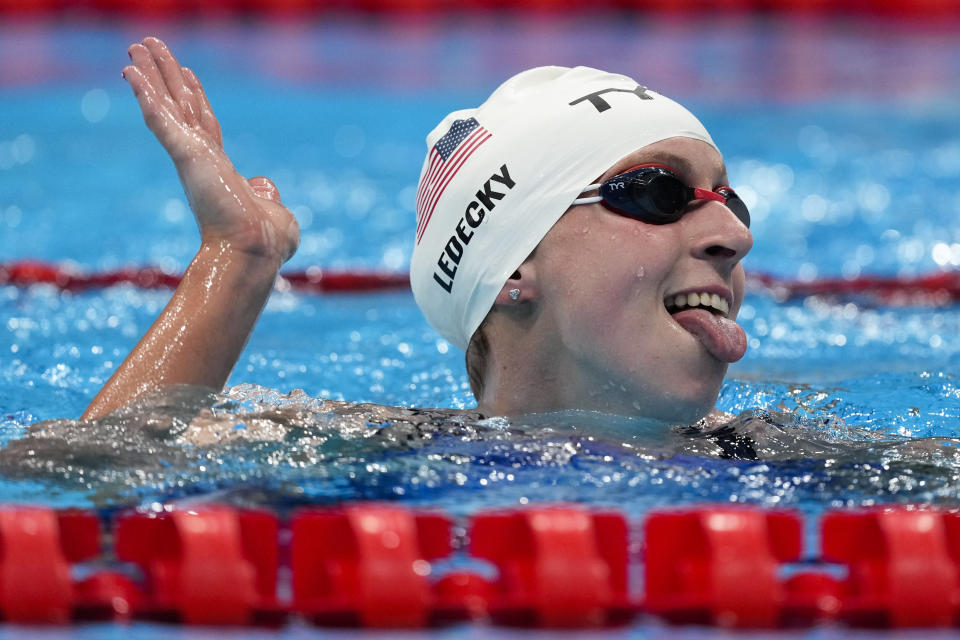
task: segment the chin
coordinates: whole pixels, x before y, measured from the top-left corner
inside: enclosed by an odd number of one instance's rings
[[[612,414],[650,419],[673,424],[693,424],[708,415],[715,407],[728,365],[703,358],[672,366],[660,367],[656,375],[648,367],[640,371],[608,371],[601,377],[595,378],[589,394],[576,396],[570,407]]]

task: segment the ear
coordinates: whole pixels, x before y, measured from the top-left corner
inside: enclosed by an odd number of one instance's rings
[[[537,281],[535,264],[531,256],[517,269],[505,283],[498,294],[494,304],[502,306],[504,310],[524,304],[537,301],[540,296]],[[510,291],[519,292],[515,299],[510,295]]]

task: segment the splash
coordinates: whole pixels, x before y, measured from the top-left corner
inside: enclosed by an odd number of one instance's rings
[[[908,438],[849,424],[826,411],[812,411],[810,403],[826,393],[801,386],[781,395],[806,402],[807,411],[750,410],[716,424],[678,427],[587,412],[568,412],[491,420],[466,411],[413,409],[337,402],[245,384],[218,394],[194,387],[178,387],[154,393],[134,405],[95,421],[54,420],[35,424],[0,451],[0,472],[6,479],[8,493],[36,496],[38,482],[49,501],[61,496],[75,504],[108,508],[174,500],[208,500],[284,510],[300,505],[374,499],[433,505],[458,514],[491,506],[563,501],[615,506],[637,516],[654,507],[704,501],[790,506],[812,513],[831,507],[893,502],[956,504],[960,486],[960,438]]]

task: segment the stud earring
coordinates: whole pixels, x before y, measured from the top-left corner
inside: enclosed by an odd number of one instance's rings
[[[509,290],[508,294],[511,299],[515,301],[518,300],[521,292],[519,288],[516,288]]]

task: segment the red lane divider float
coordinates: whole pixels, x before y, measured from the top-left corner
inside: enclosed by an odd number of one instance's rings
[[[84,273],[72,269],[37,261],[18,261],[0,264],[0,285],[28,286],[38,284],[52,285],[62,290],[73,291],[127,284],[146,289],[173,288],[180,282],[181,274],[171,274],[154,267],[128,268],[98,273]],[[366,271],[336,271],[312,267],[302,271],[282,273],[277,286],[288,286],[296,290],[319,293],[334,292],[359,292],[409,288],[409,276],[405,273]]]
[[[69,621],[74,613],[75,593],[70,574],[70,564],[89,559],[99,554],[99,524],[93,516],[71,512],[56,513],[48,509],[27,507],[11,507],[0,510],[0,611],[5,621],[20,623],[51,622],[60,623]]]
[[[278,519],[271,513],[212,506],[199,510],[176,510],[168,512],[128,515],[117,522],[115,536],[115,553],[118,559],[138,565],[145,578],[145,592],[137,612],[141,616],[153,619],[179,621],[189,624],[244,624],[282,620],[283,612],[276,600],[278,563]]]
[[[597,627],[628,623],[643,614],[677,624],[704,624],[735,628],[778,628],[840,623],[858,627],[955,627],[960,625],[960,514],[926,508],[896,507],[827,512],[821,519],[820,552],[803,554],[802,517],[796,512],[712,506],[653,512],[645,517],[640,552],[631,552],[629,522],[618,513],[565,505],[479,512],[461,534],[449,516],[392,505],[366,503],[299,511],[287,524],[268,512],[213,505],[121,514],[112,525],[112,536],[103,535],[95,515],[74,510],[59,512],[39,507],[0,507],[0,614],[6,622],[62,624],[74,620],[123,621],[133,619],[219,625],[281,624],[296,616],[316,625],[381,628],[420,628],[455,621],[552,628]],[[643,594],[629,585],[643,564]],[[455,568],[488,563],[489,570]]]
[[[862,297],[888,305],[901,306],[909,305],[942,306],[960,301],[960,271],[945,271],[921,276],[862,276],[852,279],[828,278],[806,281],[783,279],[772,275],[752,273],[748,275],[748,287],[755,291],[762,290],[780,299],[786,300],[813,296],[832,297]]]
[[[497,566],[499,577],[489,598],[488,611],[494,621],[509,625],[552,627],[591,627],[622,623],[633,617],[635,609],[628,596],[628,531],[624,517],[615,513],[589,512],[575,508],[541,508],[521,511],[491,512],[477,515],[471,524],[470,553]]]
[[[958,561],[960,557],[960,520],[955,513],[945,514],[934,511],[910,511],[897,510],[829,514],[822,521],[822,551],[825,559],[849,566],[849,576],[843,585],[845,593],[841,615],[847,622],[860,626],[883,627],[944,627],[954,625],[957,621],[960,586],[958,579]]]
[[[781,563],[800,560],[802,520],[791,512],[768,512],[718,508],[709,510],[659,514],[647,520],[644,538],[646,545],[645,564],[646,610],[672,622],[748,627],[774,627],[779,625],[786,605],[786,589],[778,574]]]
[[[811,296],[867,299],[878,303],[897,306],[907,305],[946,306],[960,301],[960,271],[947,271],[938,273],[912,277],[882,276],[863,276],[852,279],[820,279],[808,282],[755,273],[748,274],[748,286],[755,291],[761,291],[782,300],[798,299]],[[181,275],[168,273],[154,267],[128,268],[98,273],[84,273],[68,268],[37,261],[0,262],[0,285],[28,286],[38,284],[52,285],[62,290],[73,291],[127,284],[146,289],[175,287],[180,282]],[[409,276],[405,273],[369,271],[337,271],[311,267],[305,270],[281,273],[277,287],[288,287],[298,291],[318,293],[343,292],[371,292],[409,288]]]
[[[293,609],[314,623],[341,626],[390,627],[422,627],[427,624],[437,603],[428,577],[432,571],[430,561],[448,556],[451,551],[451,521],[443,515],[410,512],[400,507],[379,505],[354,505],[335,510],[313,510],[300,513],[292,522],[292,545],[291,556],[294,602]]]

